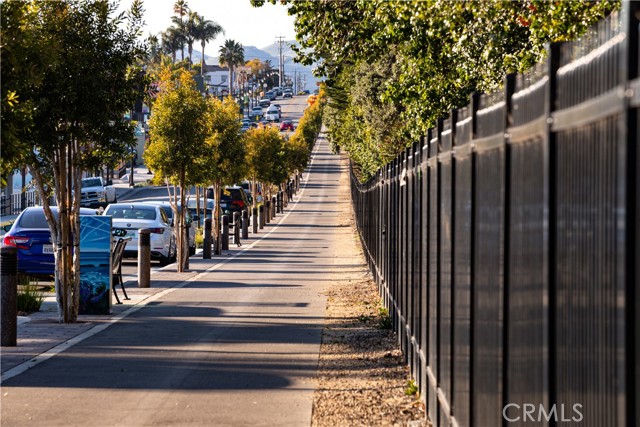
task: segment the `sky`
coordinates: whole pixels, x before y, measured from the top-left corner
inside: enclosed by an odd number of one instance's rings
[[[283,36],[285,40],[295,40],[294,17],[288,16],[286,6],[278,4],[274,5],[267,3],[261,7],[255,8],[251,6],[249,0],[187,0],[187,4],[191,10],[196,12],[208,19],[216,22],[223,27],[225,34],[208,43],[204,53],[208,55],[217,54],[219,48],[226,39],[231,39],[245,46],[254,46],[260,48],[275,45],[276,37]],[[175,0],[143,0],[145,12],[145,36],[150,33],[157,34],[169,27],[172,23],[173,7]],[[127,10],[133,0],[120,0],[120,10]],[[195,48],[200,50],[199,42]]]

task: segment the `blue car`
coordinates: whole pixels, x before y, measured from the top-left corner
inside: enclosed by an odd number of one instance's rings
[[[54,253],[50,232],[42,207],[29,207],[20,213],[3,239],[2,244],[6,247],[10,246],[17,248],[18,271],[32,277],[47,278],[53,277],[55,268]],[[80,208],[81,215],[97,215],[96,210],[87,208]],[[57,217],[58,213],[57,207],[51,207],[53,215]]]

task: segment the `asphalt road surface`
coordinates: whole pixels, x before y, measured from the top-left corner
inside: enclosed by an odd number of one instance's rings
[[[198,280],[184,284],[106,329],[2,384],[1,426],[310,426],[312,402],[326,300],[323,293],[337,268],[334,248],[340,232],[336,203],[339,188],[340,158],[330,153],[326,140],[320,139],[298,201],[290,204],[278,227],[270,226],[256,245],[217,269],[203,274]]]

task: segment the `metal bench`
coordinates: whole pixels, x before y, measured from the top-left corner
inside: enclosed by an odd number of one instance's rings
[[[124,251],[126,244],[133,238],[129,237],[127,238],[119,238],[116,243],[112,255],[112,280],[113,292],[117,302],[117,304],[122,304],[117,294],[116,289],[116,285],[119,283],[124,294],[125,300],[130,300],[127,294],[124,286],[122,277],[121,268]]]

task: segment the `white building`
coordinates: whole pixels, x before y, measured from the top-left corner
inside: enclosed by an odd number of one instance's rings
[[[209,65],[205,64],[204,69],[204,81],[211,95],[219,96],[220,95],[226,95],[228,91],[228,79],[229,69],[226,67],[222,67],[218,65]]]

